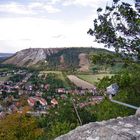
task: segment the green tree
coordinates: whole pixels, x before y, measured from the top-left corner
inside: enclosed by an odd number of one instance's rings
[[[15,113],[17,114],[12,114],[8,116],[4,119],[1,121],[0,122],[0,139],[3,140],[33,140],[33,139],[35,140],[42,136],[43,134],[43,129],[39,128],[37,122],[35,118],[31,117],[24,116],[26,115],[24,114],[19,114]]]
[[[96,116],[98,121],[107,120],[113,118],[117,118],[119,116],[123,116],[121,117],[126,116],[133,114],[135,110],[125,107],[124,106],[113,103],[109,100],[107,99],[105,99],[102,103],[98,104],[96,108]]]
[[[48,139],[51,139],[49,140],[56,138],[56,137],[66,133],[68,132],[75,127],[75,125],[71,123],[67,122],[63,121],[65,122],[54,122],[53,126],[52,124],[49,131],[48,132]]]
[[[140,13],[131,6],[130,4],[122,2],[117,2],[120,0],[113,0],[113,5],[111,6],[106,6],[104,11],[100,8],[97,9],[98,17],[98,18],[94,20],[94,27],[93,29],[89,29],[88,33],[93,36],[95,37],[95,39],[98,43],[102,43],[105,44],[105,47],[114,47],[116,51],[117,52],[121,52],[123,55],[124,56],[129,54],[129,56],[138,56],[139,59],[140,57]]]

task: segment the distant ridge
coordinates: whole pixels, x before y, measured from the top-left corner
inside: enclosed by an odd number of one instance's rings
[[[46,66],[50,69],[62,69],[71,68],[69,69],[77,68],[81,71],[88,71],[90,64],[89,57],[88,57],[90,53],[99,53],[97,52],[109,53],[109,51],[102,49],[83,47],[79,47],[75,48],[31,48],[22,50],[16,53],[8,59],[3,62],[3,64],[12,64],[17,66],[32,67],[41,66],[45,65]]]
[[[9,57],[13,55],[13,53],[0,53],[0,57]]]
[[[0,53],[0,62],[3,61],[8,58],[12,56],[14,54],[10,53]]]
[[[24,66],[29,67],[36,64],[40,61],[45,61],[47,56],[49,56],[53,54],[54,53],[56,53],[60,50],[58,49],[52,49],[36,48],[28,48],[30,49],[26,49],[19,51],[16,53],[10,58],[3,62],[3,64],[13,64],[17,66]]]

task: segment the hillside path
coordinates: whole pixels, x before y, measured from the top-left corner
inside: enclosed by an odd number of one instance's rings
[[[70,75],[66,76],[69,77],[67,78],[77,86],[82,88],[83,89],[93,89],[96,87],[94,85],[88,82],[81,79],[74,75]]]

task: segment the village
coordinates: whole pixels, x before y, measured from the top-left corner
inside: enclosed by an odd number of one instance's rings
[[[43,78],[43,76],[40,76],[29,71],[27,70],[17,69],[15,70],[1,71],[0,74],[0,78],[4,78],[7,80],[0,81],[0,119],[2,119],[6,117],[6,115],[11,114],[16,112],[21,113],[26,105],[27,108],[28,106],[28,111],[26,112],[29,116],[30,115],[38,117],[41,116],[45,116],[48,114],[48,110],[50,110],[55,107],[59,106],[59,101],[61,100],[65,101],[65,99],[68,99],[73,98],[77,101],[75,103],[77,107],[82,108],[86,106],[93,105],[100,103],[103,99],[103,96],[98,95],[96,89],[83,89],[82,87],[78,87],[74,86],[73,88],[66,88],[63,86],[59,86],[52,87],[50,83],[40,78]],[[57,85],[57,82],[55,83],[55,79],[54,79],[53,83]]]

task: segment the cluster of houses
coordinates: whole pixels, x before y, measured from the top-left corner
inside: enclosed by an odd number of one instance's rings
[[[102,96],[94,96],[90,98],[88,99],[90,100],[77,104],[78,107],[82,108],[90,105],[94,105],[98,104],[103,101],[104,97]]]
[[[5,118],[3,117],[7,114],[10,114],[14,112],[22,112],[23,107],[20,102],[20,97],[24,96],[27,103],[30,109],[31,110],[26,113],[32,115],[36,116],[45,115],[49,114],[48,113],[48,109],[50,109],[59,105],[58,99],[62,100],[67,99],[69,94],[83,96],[87,94],[88,93],[90,93],[91,97],[90,101],[77,104],[77,106],[81,107],[81,108],[89,105],[93,105],[102,101],[104,99],[100,96],[94,96],[98,94],[97,93],[96,88],[90,89],[85,89],[79,88],[73,89],[57,88],[55,89],[55,93],[44,98],[43,97],[43,92],[48,92],[50,88],[50,86],[48,83],[44,84],[36,85],[37,84],[32,84],[29,82],[28,82],[32,74],[25,71],[18,70],[20,71],[12,71],[16,74],[20,74],[24,75],[23,79],[16,83],[12,81],[7,81],[0,83],[0,99],[4,100],[3,101],[1,105],[0,103],[0,119]],[[18,96],[14,96],[15,93]],[[8,72],[7,74],[5,73],[6,75],[4,76],[7,76]],[[4,73],[0,74],[3,75],[3,74]]]
[[[60,88],[56,89],[56,92],[59,93],[69,94],[73,94],[76,95],[74,94],[81,95],[85,95],[87,93],[92,93],[90,94],[95,95],[97,92],[95,88],[91,89],[83,89],[81,88],[71,89]]]
[[[0,72],[0,77],[4,77],[17,74],[26,74],[26,70],[19,70],[21,69],[17,70],[5,71]]]
[[[0,83],[0,95],[3,93],[12,93],[16,91],[16,85],[15,87],[12,81],[6,81],[2,83]]]
[[[0,81],[0,101],[1,99],[0,106],[0,119],[4,118],[7,114],[10,114],[14,112],[19,112],[17,111],[22,110],[22,106],[21,108],[19,100],[20,95],[19,92],[20,87],[19,87],[21,82],[22,82],[22,80],[19,82],[17,83],[13,81],[8,80],[6,81]],[[1,72],[0,73],[0,77],[14,76],[16,74],[26,75],[27,72],[24,70],[11,70],[13,71]]]

